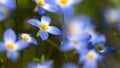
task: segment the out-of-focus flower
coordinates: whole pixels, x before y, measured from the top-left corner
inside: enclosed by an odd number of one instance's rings
[[[15,9],[16,7],[16,1],[14,0],[0,0],[0,21],[4,20],[4,19],[10,15],[11,11]]]
[[[97,65],[98,61],[104,61],[104,56],[101,54],[100,54],[93,50],[92,50],[88,51],[88,52],[83,54],[82,56],[81,54],[80,61],[80,62],[84,64],[83,68],[97,68]]]
[[[72,20],[71,20],[68,25],[68,23],[66,24],[67,26],[67,30],[69,35],[73,36],[83,34],[88,34],[92,35],[95,31],[95,27],[92,22],[90,18],[84,15],[81,16],[77,17],[76,17]]]
[[[16,61],[18,58],[18,51],[21,50],[22,50],[28,47],[28,43],[24,42],[26,41],[23,41],[19,40],[21,41],[16,41],[16,35],[13,30],[9,28],[9,29],[6,30],[4,34],[4,42],[0,42],[0,51],[6,51],[7,53],[8,59],[9,57],[12,61]]]
[[[27,68],[52,68],[53,66],[52,65],[52,61],[45,61],[42,63],[36,63],[32,62],[28,64]]]
[[[29,43],[31,43],[37,45],[38,45],[37,40],[34,38],[29,34],[25,33],[21,33],[19,36],[19,40],[23,40]]]
[[[103,34],[100,34],[96,35],[96,36],[92,42],[91,40],[91,47],[95,49],[98,53],[112,53],[116,50],[112,47],[108,46],[106,46],[106,39],[104,35]]]
[[[62,68],[79,68],[76,64],[70,63],[66,63],[68,64],[64,64]]]
[[[39,27],[39,34],[42,39],[42,40],[46,40],[48,37],[48,33],[55,34],[53,35],[57,35],[61,34],[61,31],[57,28],[53,26],[49,26],[49,25],[51,21],[50,17],[46,16],[42,16],[41,21],[40,21],[36,19],[32,19],[28,20],[28,23],[32,25],[37,27],[38,29]]]
[[[73,5],[80,3],[82,0],[46,0],[46,2],[52,4],[57,4],[55,5],[59,6],[60,11],[64,14],[62,15],[65,16],[65,20],[67,17],[69,21],[70,19],[68,18],[71,18],[74,14],[74,10]]]
[[[76,36],[70,37],[72,36],[68,36],[66,40],[62,42],[60,49],[63,51],[75,50],[76,52],[80,54],[86,51],[87,49],[88,39],[89,41],[90,35],[87,35],[83,34],[85,35]]]
[[[36,4],[37,8],[39,12],[39,14],[45,14],[46,10],[50,12],[59,12],[59,8],[54,4],[45,3],[47,2],[44,0],[33,0]]]
[[[109,9],[105,9],[104,12],[104,21],[105,21],[103,26],[107,28],[116,27],[120,29],[119,27],[120,25],[120,9],[116,8],[107,8]]]

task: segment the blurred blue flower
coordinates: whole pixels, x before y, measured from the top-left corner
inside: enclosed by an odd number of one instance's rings
[[[63,15],[64,16],[66,16],[64,18],[66,19],[67,17],[69,21],[70,19],[74,14],[74,10],[73,5],[80,3],[82,0],[46,0],[46,2],[52,4],[56,4],[59,8]]]
[[[104,16],[103,14],[104,18],[104,23],[103,24],[104,28],[107,28],[116,27],[120,29],[119,25],[120,27],[120,9],[118,8],[108,8],[103,11]]]
[[[95,27],[93,23],[92,22],[92,21],[89,17],[85,15],[80,15],[82,16],[76,17],[70,21],[70,22],[66,24],[67,26],[67,30],[69,35],[76,36],[74,35],[88,34],[93,35],[95,31]]]
[[[6,30],[4,34],[4,38],[3,36],[4,40],[4,42],[0,42],[0,51],[3,51],[7,52],[7,57],[11,59],[12,61],[16,61],[18,58],[18,51],[21,50],[22,50],[28,47],[28,43],[27,43],[24,41],[16,41],[16,35],[13,30],[9,28],[9,29]]]
[[[102,34],[97,34],[93,41],[89,42],[92,44],[90,44],[91,48],[93,48],[99,53],[111,53],[115,52],[115,48],[108,46],[106,46],[106,37]]]
[[[97,65],[98,61],[104,61],[104,56],[101,54],[100,54],[93,50],[89,50],[89,51],[81,55],[80,60],[79,59],[80,63],[83,63],[84,64],[83,68],[97,68]]]
[[[52,61],[45,61],[42,63],[36,63],[32,62],[28,64],[27,68],[53,68]]]
[[[39,34],[42,39],[43,40],[47,40],[49,35],[47,34],[50,33],[56,35],[60,35],[61,33],[61,31],[57,28],[53,26],[49,26],[49,25],[51,21],[50,17],[46,16],[42,16],[41,21],[40,21],[36,19],[32,19],[28,20],[28,23],[32,25],[37,27],[38,29],[39,27]]]
[[[23,40],[31,44],[31,43],[37,45],[38,45],[37,40],[34,38],[29,34],[25,33],[21,33],[19,36],[19,40]]]
[[[46,10],[50,12],[56,12],[54,13],[59,12],[59,8],[54,4],[50,4],[48,3],[44,0],[33,0],[36,4],[39,14],[45,14]]]
[[[63,51],[67,51],[74,50],[78,53],[81,54],[87,50],[88,39],[89,40],[90,39],[90,35],[83,34],[85,35],[74,36],[70,37],[72,36],[68,36],[66,40],[62,42],[61,47],[60,45],[60,49]]]
[[[68,63],[64,64],[62,68],[80,68],[75,64],[71,63]]]
[[[11,10],[14,10],[16,7],[16,1],[14,0],[0,0],[0,21],[4,20],[6,17],[10,15]]]

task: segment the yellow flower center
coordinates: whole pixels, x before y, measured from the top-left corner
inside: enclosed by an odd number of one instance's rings
[[[65,5],[67,5],[69,1],[70,0],[59,0],[60,4]]]
[[[48,31],[49,28],[48,25],[49,24],[41,23],[40,26],[41,29],[45,31]]]
[[[6,43],[6,47],[10,50],[14,50],[15,49],[15,45],[12,43],[8,43],[7,45]]]
[[[21,40],[23,40],[29,42],[30,41],[30,37],[27,35],[23,35],[22,37],[21,35]]]
[[[68,31],[70,35],[76,34],[78,31],[77,27],[71,24],[71,25],[68,26]]]
[[[88,59],[92,60],[96,58],[96,55],[93,53],[89,53],[87,56]]]
[[[37,0],[37,3],[42,7],[46,6],[45,5],[44,0]]]

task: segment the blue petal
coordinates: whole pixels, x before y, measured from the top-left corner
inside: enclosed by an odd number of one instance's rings
[[[21,40],[16,42],[16,46],[18,47],[18,50],[22,50],[28,48],[29,44],[28,42]]]
[[[84,0],[73,0],[72,3],[73,4],[77,4],[83,1]]]
[[[68,51],[73,49],[73,48],[69,43],[68,41],[65,41],[61,44],[60,49],[60,50],[64,51]]]
[[[106,48],[106,53],[111,53],[115,52],[115,48],[108,46]]]
[[[62,7],[62,11],[64,18],[64,19],[66,23],[70,21],[72,18],[74,14],[74,8],[70,6],[71,7],[63,8]]]
[[[46,12],[45,9],[41,8],[37,3],[36,7],[37,6],[38,11],[40,15],[43,14],[47,13]]]
[[[0,21],[1,21],[5,19],[5,15],[4,14],[0,12]]]
[[[42,16],[41,21],[41,22],[45,23],[49,25],[51,22],[51,20],[49,16]]]
[[[91,61],[93,60],[89,61],[91,60],[87,60],[85,63],[83,68],[97,68],[97,61]]]
[[[26,22],[28,23],[39,28],[39,25],[40,21],[36,19],[31,19]]]
[[[55,35],[60,35],[61,33],[61,31],[57,28],[53,26],[49,26],[49,28],[48,32]]]
[[[2,0],[1,2],[0,0],[0,4],[1,4],[6,7],[11,9],[15,9],[16,7],[16,1],[14,0]]]
[[[42,40],[47,40],[49,35],[48,36],[48,32],[46,32],[40,29],[39,32],[39,34]]]
[[[53,68],[52,62],[53,63],[52,61],[47,60],[42,63],[41,64],[41,65],[46,67],[47,68]]]
[[[79,68],[76,64],[70,63],[66,63],[68,64],[64,64],[62,68]]]
[[[15,60],[16,62],[19,56],[17,51],[8,51],[7,54],[8,58],[9,58],[13,61],[15,62]]]
[[[0,42],[0,51],[5,51],[6,49],[6,48],[3,42]]]
[[[58,6],[51,4],[46,4],[45,8],[44,6],[43,8],[48,11],[51,12],[57,13],[61,11],[60,10]]]
[[[37,63],[32,62],[28,64],[27,68],[36,68],[37,67]]]
[[[31,43],[36,44],[34,45],[38,46],[37,40],[35,38],[31,37],[32,41],[31,39]]]
[[[10,28],[6,30],[4,34],[4,41],[7,42],[15,42],[16,40],[16,35],[14,31]]]

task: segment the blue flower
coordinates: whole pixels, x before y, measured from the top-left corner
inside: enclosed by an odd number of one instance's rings
[[[100,34],[96,35],[96,36],[92,42],[91,40],[91,48],[93,48],[99,53],[111,53],[115,52],[115,48],[108,46],[106,46],[106,38],[103,34]]]
[[[33,0],[36,4],[37,8],[39,12],[39,14],[45,14],[46,10],[50,12],[59,12],[59,8],[54,4],[45,3],[47,2],[44,0]]]
[[[74,14],[74,9],[73,5],[80,3],[82,0],[46,0],[46,2],[52,4],[56,4],[59,8],[62,13],[65,17],[66,19],[67,17],[69,21],[70,19]]]
[[[42,16],[41,21],[40,21],[36,19],[32,19],[28,20],[28,23],[32,25],[37,27],[38,29],[39,27],[39,34],[42,39],[43,40],[47,40],[48,38],[48,33],[50,33],[56,35],[60,35],[61,33],[61,31],[57,28],[53,26],[49,26],[49,25],[51,21],[50,17],[46,16]]]
[[[11,11],[12,9],[13,11],[16,7],[16,4],[15,0],[0,0],[0,21],[4,20],[9,14]]]
[[[64,64],[62,68],[79,68],[76,64],[70,63],[66,63],[68,64]]]
[[[52,67],[52,62],[50,61],[45,61],[42,63],[36,63],[32,62],[28,64],[27,68],[52,68],[53,66]]]
[[[104,56],[101,54],[100,54],[93,50],[90,50],[85,53],[81,55],[80,59],[80,63],[83,63],[84,64],[83,68],[97,68],[97,65],[98,61],[104,61]]]
[[[21,33],[19,36],[19,40],[23,40],[29,43],[31,43],[37,45],[38,45],[37,40],[34,38],[29,34],[25,33]]]
[[[83,34],[85,35],[73,36],[74,37],[68,36],[67,39],[64,41],[63,41],[60,47],[61,50],[63,51],[67,51],[74,50],[78,53],[81,54],[87,50],[87,47],[88,41],[90,37],[90,35],[87,35]]]
[[[115,26],[116,27],[120,29],[119,27],[120,25],[119,21],[120,23],[120,10],[116,8],[108,8],[103,11],[104,20],[103,27],[106,28],[110,28]]]
[[[16,35],[13,30],[9,28],[9,29],[6,30],[4,34],[4,38],[3,36],[4,40],[4,42],[0,42],[0,51],[3,51],[7,52],[7,57],[11,59],[12,61],[16,61],[18,58],[18,51],[21,50],[22,50],[28,47],[28,43],[27,43],[24,41],[16,41]]]
[[[93,35],[95,31],[95,27],[91,20],[88,16],[82,15],[83,16],[76,17],[73,19],[68,23],[67,24],[67,28],[68,34],[74,36],[72,35],[76,36],[74,35],[86,34],[90,34],[92,36]]]

